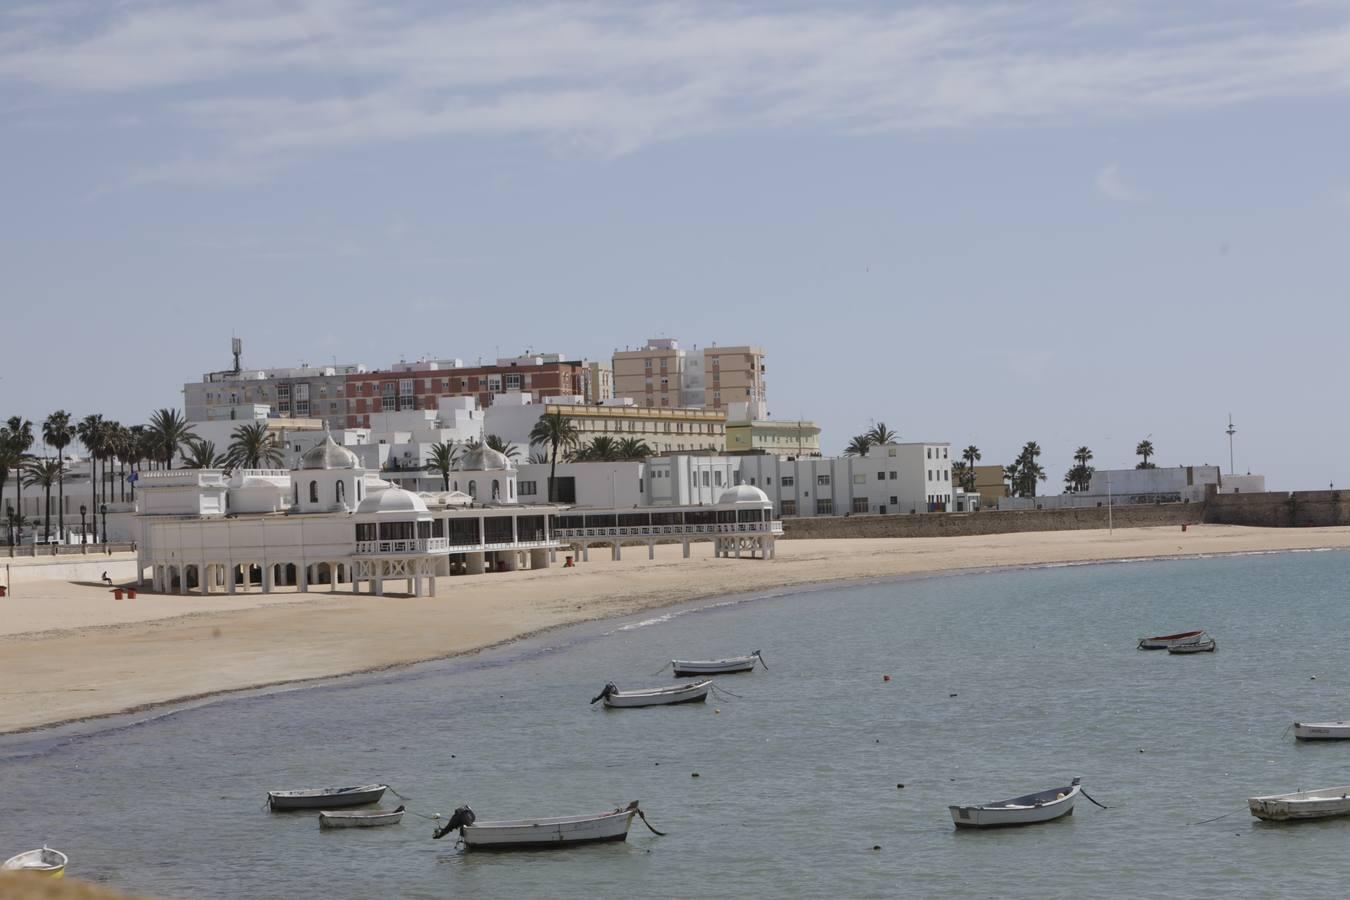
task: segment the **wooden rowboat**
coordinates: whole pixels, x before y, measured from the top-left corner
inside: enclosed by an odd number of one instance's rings
[[[957,828],[981,828],[1015,826],[1041,823],[1072,815],[1075,801],[1081,790],[1079,778],[1074,778],[1069,786],[1054,788],[997,802],[981,805],[948,807]]]
[[[732,674],[752,671],[758,662],[762,661],[760,651],[756,650],[747,655],[715,660],[671,660],[673,673],[676,677],[721,674]]]
[[[1249,808],[1253,816],[1266,821],[1292,821],[1350,815],[1350,785],[1322,789],[1248,798]]]
[[[68,861],[67,855],[61,852],[44,846],[43,848],[18,854],[10,858],[0,865],[0,870],[11,871],[24,871],[44,875],[55,878],[62,878]]]
[[[1350,723],[1338,721],[1336,722],[1302,723],[1294,722],[1293,729],[1295,738],[1299,740],[1345,740],[1350,739]]]
[[[592,699],[592,704],[602,700],[607,708],[630,708],[669,705],[698,702],[704,702],[713,684],[711,680],[705,680],[666,687],[625,691],[620,691],[612,682],[608,683],[599,695]]]
[[[320,828],[345,828],[374,827],[399,824],[406,808],[401,805],[393,810],[378,810],[360,811],[356,810],[340,811],[321,811],[318,816]]]
[[[387,789],[385,784],[371,784],[362,786],[335,788],[273,791],[268,791],[268,801],[271,810],[324,809],[357,806],[378,802]]]
[[[1202,641],[1181,643],[1167,647],[1167,653],[1176,655],[1215,652],[1216,648],[1216,642],[1211,638]]]
[[[1206,633],[1202,630],[1196,630],[1167,635],[1142,638],[1138,643],[1138,649],[1145,650],[1158,650],[1167,649],[1173,646],[1186,643],[1198,642],[1204,639]]]
[[[633,816],[641,814],[636,800],[626,806],[601,814],[516,820],[478,821],[472,809],[466,805],[456,809],[446,825],[436,830],[432,836],[438,839],[453,831],[458,831],[460,839],[466,848],[490,850],[518,850],[568,847],[594,843],[626,840]]]

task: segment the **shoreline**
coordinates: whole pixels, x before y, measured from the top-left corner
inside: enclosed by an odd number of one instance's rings
[[[100,720],[178,711],[231,695],[303,689],[342,679],[372,676],[498,649],[562,629],[721,600],[740,602],[841,586],[963,574],[992,574],[1023,569],[1291,552],[1350,549],[1350,528],[1302,529],[1246,529],[1235,526],[1199,526],[1184,534],[1171,528],[1131,529],[1129,534],[1079,531],[952,538],[782,541],[779,561],[714,560],[709,551],[688,562],[659,552],[656,561],[591,562],[575,570],[510,573],[477,579],[440,579],[440,598],[382,598],[336,593],[193,597],[153,595],[163,615],[113,622],[108,617],[129,614],[126,607],[110,606],[100,589],[54,582],[38,594],[59,595],[14,599],[59,609],[60,595],[96,591],[82,603],[96,612],[69,626],[25,631],[0,633],[0,675],[12,689],[0,692],[0,737],[35,736]],[[304,626],[321,646],[289,647],[285,630]],[[217,601],[217,607],[182,611],[184,603]],[[437,627],[460,631],[452,639],[440,634]],[[405,651],[390,650],[401,638],[409,643]]]

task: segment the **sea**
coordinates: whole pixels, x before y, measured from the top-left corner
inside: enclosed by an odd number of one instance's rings
[[[304,688],[229,695],[202,703],[0,739],[0,857],[47,843],[70,854],[69,875],[138,893],[171,898],[724,897],[1317,897],[1341,894],[1350,819],[1283,825],[1258,822],[1246,812],[1247,796],[1350,783],[1350,743],[1296,744],[1290,723],[1350,717],[1350,553],[1325,551],[1057,566],[901,579],[702,602],[646,615],[569,627],[495,649],[379,675],[337,679]],[[482,820],[602,812],[637,799],[660,837],[635,820],[627,843],[507,854],[471,852],[432,837],[436,816],[467,802]],[[759,649],[768,667],[720,679],[707,704],[611,711],[589,701],[611,679],[622,689],[673,683],[667,660],[732,655]],[[267,812],[267,789],[389,783],[383,805],[409,807],[400,826],[322,832],[314,813]],[[991,801],[1065,784],[1076,776],[1100,807],[1082,797],[1069,818],[1026,829],[954,830],[948,805]],[[1185,657],[1136,650],[1139,636],[1203,627],[1217,639],[1217,653]]]

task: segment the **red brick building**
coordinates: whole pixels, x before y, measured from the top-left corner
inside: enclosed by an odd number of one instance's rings
[[[582,361],[565,361],[543,357],[523,357],[499,360],[496,365],[461,367],[435,362],[401,364],[389,370],[352,373],[346,376],[345,387],[347,428],[370,427],[370,414],[388,411],[437,408],[437,398],[475,396],[480,407],[485,409],[491,405],[493,395],[507,393],[529,393],[537,403],[547,397],[578,395],[591,399],[590,368]]]

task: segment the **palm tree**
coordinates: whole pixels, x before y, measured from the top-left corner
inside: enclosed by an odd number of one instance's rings
[[[193,438],[187,440],[183,456],[184,462],[183,468],[190,469],[211,469],[224,468],[227,464],[227,457],[217,455],[215,446],[213,442]]]
[[[485,443],[488,448],[501,453],[509,459],[513,460],[517,458],[520,452],[518,447],[495,434],[490,434],[486,436]]]
[[[16,482],[22,480],[23,455],[18,452],[16,442],[12,441],[9,429],[0,425],[0,498],[3,498],[4,486],[11,473],[15,474]]]
[[[649,445],[643,439],[634,437],[624,437],[617,442],[617,451],[620,459],[641,461],[652,455],[652,451]]]
[[[586,455],[586,461],[615,461],[619,459],[619,446],[617,441],[609,435],[597,435],[589,444],[582,448]]]
[[[1092,451],[1086,446],[1081,446],[1072,454],[1076,464],[1065,474],[1065,481],[1071,491],[1079,492],[1086,491],[1089,487],[1092,474],[1094,470],[1088,463],[1093,457]]]
[[[965,490],[973,492],[976,486],[977,476],[975,469],[977,462],[982,459],[982,453],[976,445],[969,445],[962,452],[962,458],[965,462],[965,477],[968,483],[963,486]]]
[[[528,453],[527,462],[531,464],[547,464],[550,459],[550,455],[548,451],[541,448],[537,449],[533,449]]]
[[[879,446],[895,442],[899,436],[896,432],[888,428],[884,422],[877,422],[865,435],[869,437],[871,444]]]
[[[549,480],[549,502],[556,502],[555,477],[558,458],[560,449],[570,452],[576,448],[580,439],[579,433],[572,421],[559,410],[542,416],[531,430],[528,438],[531,445],[540,445],[549,447],[551,464]]]
[[[273,435],[269,433],[267,421],[257,421],[239,426],[233,431],[225,459],[226,466],[233,469],[278,468],[284,463],[284,456]]]
[[[1136,466],[1137,469],[1149,469],[1156,468],[1155,464],[1150,463],[1149,458],[1155,454],[1155,450],[1150,440],[1146,439],[1138,444],[1136,448],[1135,453],[1143,458],[1141,463]]]
[[[1029,441],[1024,446],[1018,459],[1019,474],[1022,496],[1036,497],[1036,481],[1046,481],[1046,473],[1038,461],[1042,452],[1037,442]]]
[[[89,458],[91,493],[90,512],[96,512],[98,505],[98,488],[97,465],[98,458],[104,451],[106,440],[106,423],[100,414],[91,414],[84,417],[76,428],[77,434]],[[95,533],[97,530],[97,519],[95,515]],[[85,535],[80,539],[85,541]]]
[[[958,460],[954,460],[951,465],[951,480],[963,490],[968,490],[965,485],[967,479],[966,464],[962,461]]]
[[[443,491],[449,491],[449,478],[459,451],[454,442],[437,442],[432,445],[428,458],[427,468],[432,471],[441,474],[443,481]]]
[[[125,501],[126,493],[125,466],[127,458],[132,452],[129,428],[116,421],[110,423],[108,440],[109,458],[117,461],[118,500]]]
[[[30,487],[40,487],[44,489],[44,539],[50,540],[51,532],[50,528],[51,520],[51,489],[54,483],[59,483],[63,466],[62,460],[58,457],[41,459],[28,465],[24,484]]]
[[[148,430],[153,436],[159,460],[165,463],[165,468],[172,469],[174,460],[182,446],[191,438],[196,438],[195,434],[182,415],[175,409],[161,408],[152,414]]]
[[[851,438],[844,451],[844,456],[864,456],[872,445],[872,438],[870,433],[864,433]]]
[[[21,493],[24,482],[23,471],[31,460],[28,452],[34,442],[34,436],[32,422],[20,416],[11,416],[7,421],[5,430],[8,435],[8,441],[15,453],[14,469],[16,476],[16,508],[22,511]]]
[[[69,413],[63,410],[59,410],[49,415],[42,425],[43,441],[55,450],[58,459],[63,459],[64,450],[75,440],[76,432]],[[64,464],[58,469],[58,533],[64,541]]]
[[[1011,496],[1021,496],[1020,491],[1021,476],[1020,459],[1003,468],[1003,478],[1008,484],[1008,491]]]

